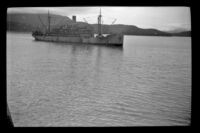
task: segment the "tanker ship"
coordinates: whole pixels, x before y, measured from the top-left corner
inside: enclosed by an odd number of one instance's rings
[[[95,32],[91,29],[86,28],[82,27],[83,28],[78,27],[75,25],[69,25],[67,24],[60,28],[51,28],[51,18],[48,10],[48,25],[45,31],[39,30],[34,31],[32,32],[32,36],[38,41],[60,42],[65,43],[71,43],[90,44],[94,44],[110,46],[123,46],[123,35],[121,34],[108,34],[106,35],[102,33],[102,19],[101,10],[100,8],[100,13],[97,18],[98,25],[98,33],[96,34],[93,33]],[[73,16],[72,19],[74,23],[78,23],[76,21],[76,16]]]

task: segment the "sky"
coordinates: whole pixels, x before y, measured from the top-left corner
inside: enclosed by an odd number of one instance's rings
[[[76,15],[77,19],[77,21],[84,21],[84,18],[89,24],[97,23],[97,17],[99,13],[101,7],[103,25],[104,24],[112,24],[116,18],[116,20],[114,24],[119,24],[134,25],[141,28],[154,28],[165,31],[177,29],[182,29],[191,30],[191,23],[190,8],[188,7],[112,7],[114,6],[108,7],[103,7],[95,6],[97,7],[92,6],[94,7],[24,7],[12,8],[8,8],[7,12],[10,13],[47,13],[49,9],[51,14],[56,14],[70,17],[71,19],[73,15]]]

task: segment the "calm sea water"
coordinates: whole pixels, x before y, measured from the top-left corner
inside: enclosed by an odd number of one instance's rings
[[[156,37],[134,36],[125,36],[123,48],[92,45],[86,45],[54,43],[35,41],[31,34],[14,33],[8,32],[7,35],[7,99],[12,117],[15,126],[158,126],[181,125],[189,125],[191,117],[191,37]]]

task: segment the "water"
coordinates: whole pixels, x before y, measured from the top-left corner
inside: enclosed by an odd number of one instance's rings
[[[191,117],[191,37],[159,37],[125,36],[123,48],[92,45],[86,45],[64,44],[34,41],[31,34],[14,33],[8,32],[7,35],[7,98],[13,121],[15,126],[159,126],[182,125],[189,125]]]

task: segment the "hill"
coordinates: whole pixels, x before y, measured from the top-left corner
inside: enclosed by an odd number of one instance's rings
[[[183,31],[185,32],[173,33],[171,34],[174,36],[191,36],[191,31]]]
[[[9,13],[11,14],[7,14],[7,30],[11,31],[15,31],[32,32],[33,30],[40,29],[45,30],[47,27],[48,18],[47,20],[47,14],[38,14],[18,13]],[[191,36],[190,31],[179,32],[179,33],[166,32],[155,29],[143,29],[133,25],[128,25],[116,24],[114,25],[102,25],[102,30],[104,34],[117,34],[132,35],[136,35],[155,36]],[[96,33],[98,32],[98,28],[97,24],[88,24],[84,22],[78,22],[76,23],[73,21],[68,17],[59,15],[51,14],[51,27],[53,28],[58,27],[64,25],[76,25],[80,27],[84,27],[93,28],[95,34]]]
[[[119,24],[117,25],[103,25],[102,28],[103,33],[108,34],[117,34],[132,35],[138,35],[153,36],[171,36],[171,34],[169,33],[164,32],[154,29],[144,29],[131,25],[123,25]],[[95,30],[96,32],[97,30],[97,24],[94,24],[93,26]]]

